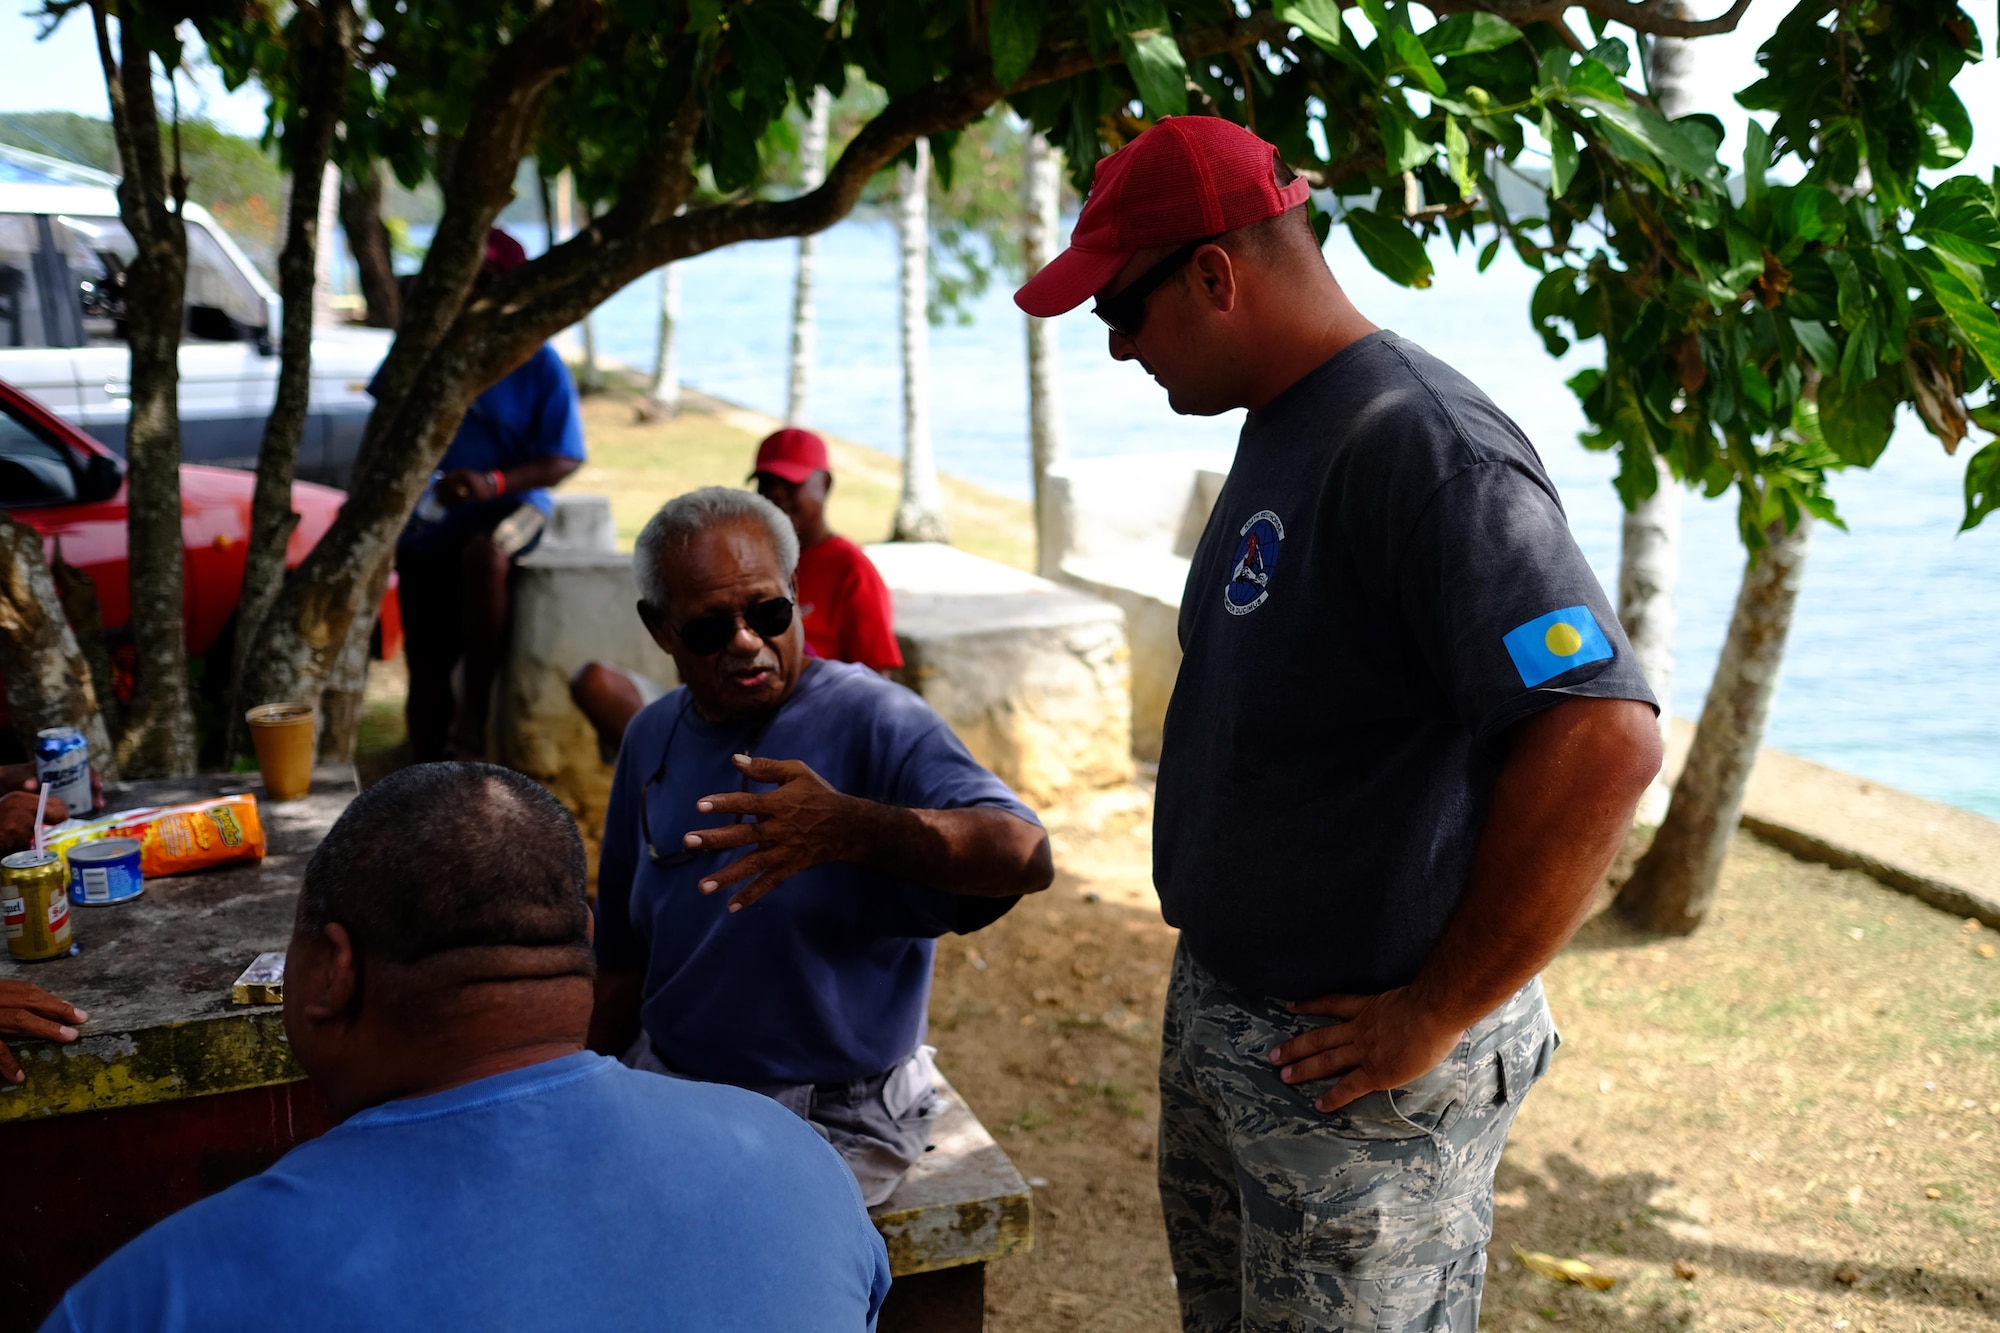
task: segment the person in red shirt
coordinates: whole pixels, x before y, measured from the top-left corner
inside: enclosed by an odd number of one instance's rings
[[[815,432],[789,427],[774,432],[760,443],[752,477],[760,494],[788,515],[798,536],[801,550],[796,575],[796,599],[808,647],[819,658],[863,664],[882,673],[904,665],[894,631],[891,597],[878,571],[859,546],[829,529],[824,508],[833,484],[825,441]]]

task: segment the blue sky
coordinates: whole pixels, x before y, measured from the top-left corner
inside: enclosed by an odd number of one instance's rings
[[[85,13],[74,14],[46,42],[36,42],[41,20],[13,9],[24,0],[0,0],[0,67],[7,71],[0,93],[0,111],[67,110],[101,117],[108,114],[101,79]],[[1719,116],[1730,130],[1724,158],[1732,161],[1740,154],[1742,127],[1748,115],[1733,102],[1733,93],[1756,79],[1755,51],[1790,7],[1789,0],[1755,0],[1736,32],[1698,41],[1691,73],[1700,107]],[[1989,174],[2000,161],[2000,59],[1989,59],[1961,75],[1956,87],[1976,126],[1976,143],[1963,168]],[[262,131],[265,99],[254,87],[229,93],[213,70],[203,66],[182,87],[183,105],[241,133],[256,134]],[[1990,11],[1979,16],[1989,54],[2000,44]],[[1722,0],[1699,0],[1692,6],[1698,14],[1727,7]]]

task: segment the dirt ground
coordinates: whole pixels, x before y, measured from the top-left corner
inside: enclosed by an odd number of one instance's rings
[[[1485,1328],[1949,1330],[1993,1332],[2000,1310],[2000,962],[1979,952],[1995,938],[1859,875],[1803,864],[1746,837],[1736,843],[1713,918],[1688,940],[1635,936],[1605,916],[1591,922],[1545,977],[1565,1043],[1549,1077],[1526,1102],[1500,1171]],[[1158,1023],[1175,934],[1160,922],[1150,888],[1150,796],[1136,787],[1050,812],[1061,872],[1057,885],[978,936],[942,942],[931,1017],[941,1065],[1036,1186],[1036,1250],[991,1270],[988,1325],[998,1333],[1175,1328],[1173,1293],[1153,1183]],[[1511,1259],[1515,1247],[1584,1259],[1620,1281],[1604,1293],[1550,1283]]]

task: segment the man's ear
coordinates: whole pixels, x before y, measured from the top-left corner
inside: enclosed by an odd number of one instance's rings
[[[303,975],[294,975],[288,962],[288,994],[296,986],[303,986],[301,1016],[314,1025],[351,1020],[357,1017],[361,990],[358,961],[347,927],[332,921],[316,934],[295,936],[294,948],[303,943],[305,953]]]
[[[1219,313],[1226,314],[1233,311],[1238,295],[1239,276],[1235,272],[1231,255],[1219,245],[1209,244],[1197,250],[1191,261],[1197,293]]]
[[[824,501],[830,494],[834,484],[834,478],[832,472],[825,470],[821,470],[816,473],[817,486],[815,498]]]
[[[674,652],[675,641],[666,616],[642,598],[636,604],[638,615],[656,644],[670,655]]]

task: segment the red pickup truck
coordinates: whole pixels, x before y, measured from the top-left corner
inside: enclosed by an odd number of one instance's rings
[[[126,494],[123,463],[105,447],[11,385],[0,380],[0,509],[43,534],[45,553],[52,557],[59,541],[63,559],[93,577],[107,627],[116,639],[129,620]],[[186,464],[181,468],[182,524],[185,558],[184,621],[189,657],[205,656],[230,624],[240,596],[254,483],[252,473]],[[296,566],[331,525],[346,496],[339,489],[303,482],[294,485],[293,506],[300,516],[286,552],[287,568]],[[380,618],[380,654],[386,657],[399,652],[402,632],[393,578]]]

